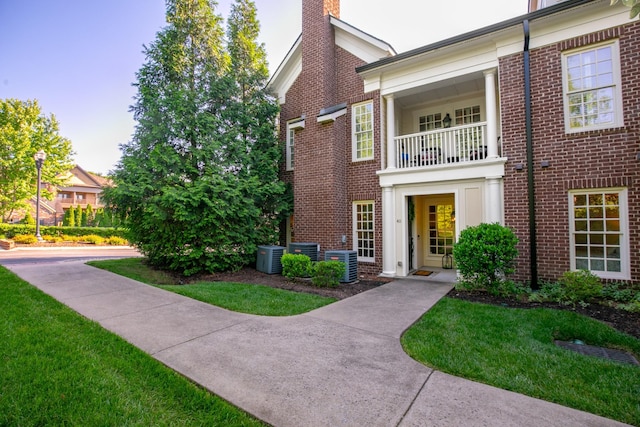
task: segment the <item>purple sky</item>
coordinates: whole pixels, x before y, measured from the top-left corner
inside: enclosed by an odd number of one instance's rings
[[[119,144],[129,140],[135,126],[129,108],[136,90],[131,85],[144,60],[141,47],[153,41],[157,32],[164,26],[165,1],[159,0],[0,0],[0,98],[37,99],[45,115],[54,114],[60,123],[60,134],[73,142],[76,163],[90,171],[106,174],[120,158]],[[388,2],[380,0],[341,0],[341,18],[356,27],[391,44],[398,53],[527,13],[527,0],[460,0],[456,2],[426,1],[399,1],[396,8],[388,8]],[[255,0],[262,29],[261,41],[265,43],[271,70],[276,68],[300,33],[301,0]],[[220,0],[216,12],[224,17],[228,15],[231,0]]]

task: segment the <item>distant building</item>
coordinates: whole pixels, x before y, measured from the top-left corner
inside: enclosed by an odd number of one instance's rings
[[[111,183],[108,179],[84,170],[84,169],[77,165],[62,176],[66,179],[66,185],[55,188],[51,188],[48,184],[43,183],[41,188],[47,188],[55,194],[54,200],[45,200],[41,198],[40,203],[40,221],[41,225],[57,225],[62,223],[65,211],[73,206],[74,208],[81,207],[85,210],[89,204],[94,209],[105,207],[100,198],[103,188]],[[8,221],[10,223],[17,223],[23,220],[25,213],[24,209],[15,212]],[[34,196],[30,201],[30,211],[33,218],[36,218],[36,197]]]

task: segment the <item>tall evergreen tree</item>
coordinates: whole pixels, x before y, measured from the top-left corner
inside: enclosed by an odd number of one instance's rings
[[[253,259],[258,241],[257,232],[264,212],[253,196],[263,184],[257,179],[248,179],[237,147],[237,133],[229,101],[236,96],[236,88],[229,76],[229,57],[224,46],[224,33],[219,16],[214,13],[214,2],[205,0],[168,0],[167,5],[167,25],[145,51],[146,61],[137,74],[138,93],[132,110],[138,123],[132,141],[121,146],[122,156],[113,176],[116,185],[105,191],[105,200],[125,219],[129,232],[128,239],[139,247],[151,264],[188,274],[204,271],[219,271],[239,268]]]
[[[75,216],[76,218],[75,207],[71,206],[65,211],[64,215],[63,224],[64,226],[73,227],[75,226]]]
[[[86,222],[85,226],[90,226],[88,227],[94,226],[95,214],[93,208],[91,204],[87,204],[87,206],[84,212],[84,213],[86,217]]]
[[[261,215],[257,218],[256,237],[260,243],[271,243],[277,240],[277,228],[281,215],[289,208],[284,195],[285,187],[278,177],[278,167],[281,156],[275,125],[278,112],[278,105],[275,99],[267,93],[265,89],[269,74],[264,45],[257,42],[260,30],[255,3],[251,0],[234,0],[227,23],[227,38],[231,64],[228,75],[234,92],[228,106],[230,129],[234,141],[233,149],[229,154],[235,165],[238,176],[249,188],[256,206],[261,208]]]
[[[83,210],[82,206],[78,205],[75,209],[75,219],[74,219],[76,228],[77,227],[79,227],[83,226],[82,219],[83,221]]]

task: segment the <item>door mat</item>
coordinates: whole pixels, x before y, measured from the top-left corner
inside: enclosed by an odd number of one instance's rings
[[[424,270],[419,270],[414,273],[413,274],[413,275],[424,276],[428,276],[432,274],[432,271]]]

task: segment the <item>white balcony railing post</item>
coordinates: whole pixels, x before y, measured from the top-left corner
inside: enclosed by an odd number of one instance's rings
[[[388,162],[391,169],[391,164],[398,168],[426,167],[435,165],[482,160],[488,157],[488,148],[490,144],[488,140],[487,123],[482,122],[466,125],[400,136],[393,138],[393,161]]]

